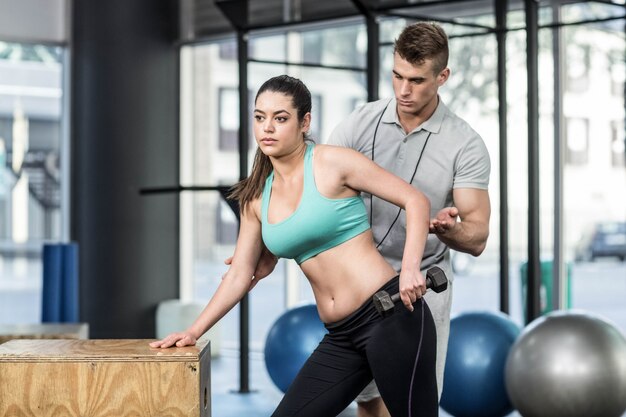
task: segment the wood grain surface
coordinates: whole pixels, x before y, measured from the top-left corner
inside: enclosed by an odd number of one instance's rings
[[[44,340],[15,340],[0,346],[0,417],[155,417],[210,416],[210,350],[207,342],[195,347],[155,350],[148,346],[149,340],[101,340],[79,341]],[[20,359],[19,348],[25,349],[25,355]]]
[[[41,340],[15,339],[0,345],[0,363],[14,361],[90,361],[94,360],[107,361],[135,361],[139,360],[166,361],[181,361],[198,360],[203,350],[207,348],[208,341],[204,339],[199,340],[197,345],[180,348],[156,349],[149,346],[151,339],[103,339],[81,340]]]

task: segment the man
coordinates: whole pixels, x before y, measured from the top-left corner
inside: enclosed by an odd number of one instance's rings
[[[443,269],[449,279],[453,280],[449,248],[479,256],[484,250],[489,231],[490,203],[487,189],[490,171],[489,155],[482,139],[468,124],[449,110],[438,96],[438,90],[449,78],[447,36],[441,27],[433,23],[421,22],[406,27],[395,42],[394,49],[393,80],[394,98],[369,103],[356,110],[333,131],[328,143],[353,148],[369,157],[381,166],[406,180],[425,193],[431,202],[431,220],[429,237],[421,265],[423,271],[436,265]],[[405,237],[405,214],[387,202],[364,195],[378,249],[396,270],[400,269]],[[425,297],[435,319],[438,334],[437,373],[439,395],[443,386],[443,376],[449,331],[450,312],[453,286],[451,281],[448,290],[438,294],[429,291]],[[389,416],[373,382],[357,399],[359,417]]]

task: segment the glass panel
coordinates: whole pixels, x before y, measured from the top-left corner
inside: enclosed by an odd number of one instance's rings
[[[232,185],[239,179],[239,159],[237,145],[237,132],[239,123],[236,42],[232,40],[225,42],[181,48],[181,184],[186,185]],[[226,268],[222,261],[233,254],[236,223],[233,231],[234,214],[216,191],[181,193],[181,300],[188,302],[196,302],[204,305],[215,291]],[[217,326],[216,331],[227,329],[236,335],[238,330],[238,306]],[[238,341],[238,337],[231,336],[230,340]]]
[[[616,4],[615,5],[603,4],[599,2],[581,2],[569,5],[564,5],[562,8],[562,23],[570,23],[598,19],[605,19],[615,17],[620,17],[624,16],[624,6]],[[623,20],[616,20],[611,23],[606,23],[611,26],[612,26],[613,30],[618,31],[623,30]]]
[[[520,324],[525,322],[528,245],[528,124],[526,31],[510,31],[507,37],[508,155],[508,206],[509,210],[510,314]],[[539,166],[540,238],[541,262],[551,263],[553,254],[555,168],[554,161],[554,130],[553,115],[554,101],[552,29],[541,29],[538,34],[539,62],[538,74],[539,92]],[[550,8],[539,9],[540,21],[547,21],[552,18]],[[551,301],[545,287],[541,289],[541,304],[544,309]],[[516,18],[523,18],[523,12],[509,13]],[[551,271],[549,276],[543,278],[551,280]]]
[[[41,320],[41,290],[42,278],[41,251],[43,242],[48,240],[57,241],[61,238],[61,206],[60,191],[61,185],[66,179],[61,177],[61,163],[60,159],[62,107],[63,49],[58,47],[0,42],[0,323],[35,323]]]
[[[523,305],[524,301],[521,289],[520,266],[527,260],[528,230],[528,145],[527,102],[526,41],[525,31],[518,31],[507,34],[507,80],[508,142],[508,211],[510,278],[510,313],[520,325],[523,321]],[[498,201],[492,198],[492,208]],[[492,230],[490,235],[491,239],[496,230]]]
[[[517,6],[509,3],[509,12],[507,15],[507,28],[510,30],[525,30],[526,24],[524,5],[520,2]],[[538,13],[538,22],[539,26],[546,25],[554,23],[552,11],[550,7],[540,7]]]
[[[452,252],[452,262],[455,275],[453,314],[471,310],[499,310],[499,179],[499,149],[496,45],[495,36],[491,35],[451,38],[449,42],[450,53],[448,66],[451,70],[451,75],[447,82],[440,90],[441,99],[455,114],[467,121],[482,138],[489,152],[491,163],[491,173],[489,187],[489,194],[491,202],[490,234],[487,247],[480,257],[475,258],[470,255],[458,252]]]
[[[302,44],[303,62],[337,66],[350,66],[364,68],[367,46],[367,35],[363,25],[351,25],[327,29],[302,32]]]
[[[286,37],[283,33],[279,35],[271,36],[250,37],[249,44],[249,57],[252,59],[282,61],[287,61],[287,56]]]
[[[571,265],[571,306],[597,313],[611,320],[626,331],[626,306],[623,301],[626,297],[626,224],[626,176],[624,145],[624,57],[625,41],[622,21],[566,27],[563,32],[567,79],[581,80],[581,71],[585,77],[585,84],[566,89],[563,99],[564,118],[568,121],[565,141],[567,145],[564,172],[564,231],[565,253]],[[592,4],[566,7],[567,15],[578,13],[578,17],[600,10]]]
[[[380,34],[379,38],[381,43],[393,43],[398,35],[402,30],[409,22],[405,19],[388,18],[384,19],[384,18],[380,20],[380,25],[379,30]],[[384,58],[384,53],[381,49],[381,58]]]
[[[364,26],[360,24],[346,23],[332,27],[289,31],[284,34],[269,36],[263,36],[259,35],[251,37],[249,45],[250,57],[254,59],[299,62],[332,66],[342,66],[364,68],[367,45],[367,37]]]

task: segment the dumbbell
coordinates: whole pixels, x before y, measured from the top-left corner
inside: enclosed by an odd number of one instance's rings
[[[374,295],[372,300],[377,311],[384,317],[385,317],[393,313],[395,304],[400,298],[400,292],[390,296],[387,291],[381,290]],[[438,293],[439,293],[447,289],[448,280],[445,274],[441,268],[435,266],[428,269],[426,276],[426,287]]]

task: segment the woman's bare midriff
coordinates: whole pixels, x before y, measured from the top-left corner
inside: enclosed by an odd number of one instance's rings
[[[300,265],[311,284],[316,301],[321,320],[326,323],[336,322],[346,317],[359,308],[365,301],[369,300],[378,289],[396,275],[395,271],[383,258],[373,244],[371,231],[369,230],[304,262]]]

